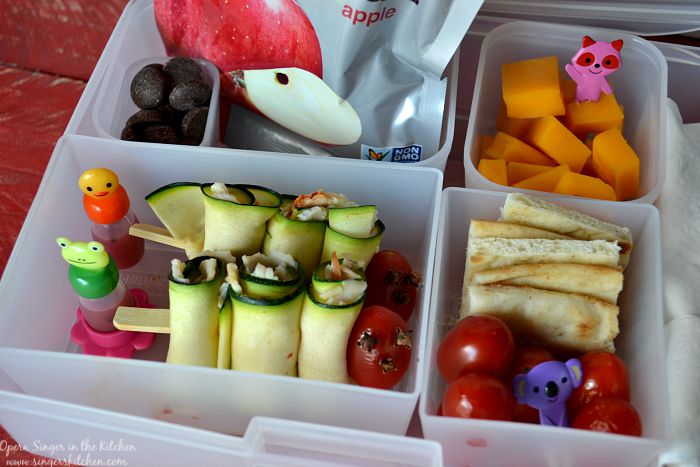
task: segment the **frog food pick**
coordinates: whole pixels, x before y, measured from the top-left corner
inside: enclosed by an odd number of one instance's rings
[[[71,331],[71,338],[77,343],[82,345],[85,354],[129,357],[134,350],[149,347],[153,340],[153,335],[141,335],[137,333],[120,331],[116,329],[112,321],[118,307],[139,305],[146,306],[148,301],[145,292],[138,290],[130,291],[122,281],[116,263],[102,244],[96,241],[85,242],[73,241],[66,237],[58,237],[56,241],[61,250],[62,257],[69,264],[68,273],[68,280],[78,296],[79,307],[78,312],[78,321]]]
[[[621,61],[620,52],[624,42],[620,39],[611,42],[597,41],[588,36],[584,36],[581,49],[572,57],[572,63],[565,65],[565,70],[577,85],[575,97],[576,102],[598,101],[602,92],[609,95],[612,91],[606,77],[621,67]]]
[[[130,201],[127,193],[114,172],[105,168],[94,168],[86,171],[79,177],[78,184],[83,194],[83,207],[88,217],[93,223],[91,231],[93,240],[101,242],[115,261],[119,269],[128,269],[140,261],[144,253],[144,240],[140,238],[129,235],[129,228],[139,222],[130,208]]]

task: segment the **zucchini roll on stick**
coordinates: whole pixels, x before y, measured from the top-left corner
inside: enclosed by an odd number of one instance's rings
[[[286,253],[297,259],[310,281],[311,275],[320,262],[326,225],[324,215],[317,209],[314,213],[310,208],[295,209],[293,205],[299,197],[291,195],[283,195],[283,202],[281,207],[268,222],[267,229],[263,246],[262,252],[266,254],[276,250]]]
[[[221,250],[228,251],[235,256],[254,254],[261,249],[266,230],[266,223],[278,210],[282,202],[282,197],[276,192],[266,188],[253,185],[230,185],[222,183],[201,184],[204,203],[204,249],[217,251]]]
[[[341,257],[362,263],[365,267],[379,249],[385,226],[377,217],[376,206],[370,205],[358,206],[328,209],[328,223],[326,227],[321,261],[329,261],[334,251]]]
[[[298,352],[300,338],[299,321],[305,293],[305,276],[294,259],[279,252],[274,252],[269,255],[256,254],[251,257],[243,257],[240,271],[233,265],[228,265],[227,281],[230,285],[229,292],[233,307],[233,332],[231,349],[232,361],[232,369],[237,370],[280,375],[296,376]]]
[[[166,362],[170,363],[211,367],[217,367],[219,340],[219,318],[218,291],[224,277],[224,269],[220,261],[214,258],[198,257],[184,263],[176,259],[172,261],[172,271],[169,278],[170,320],[170,341]]]
[[[157,217],[165,227],[167,231],[163,231],[160,227],[142,224],[135,224],[130,230],[130,234],[153,241],[184,249],[189,259],[202,250],[204,242],[204,207],[201,190],[199,183],[183,182],[176,182],[161,187],[147,195],[145,199]]]
[[[339,260],[333,252],[331,260],[318,266],[313,275],[312,283],[305,299],[301,317],[301,331],[302,335],[299,353],[299,378],[346,383],[351,382],[347,371],[346,354],[348,338],[365,299],[367,284],[360,264],[347,260]]]

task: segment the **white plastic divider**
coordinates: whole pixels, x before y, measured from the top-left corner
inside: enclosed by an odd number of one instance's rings
[[[123,144],[104,139],[69,135],[59,141],[0,283],[0,369],[26,393],[36,396],[184,424],[224,433],[242,433],[252,417],[261,415],[403,435],[411,422],[422,381],[425,337],[443,173],[433,168],[376,165],[371,162],[334,159],[315,159],[266,153],[231,155],[232,150],[139,143]],[[359,203],[376,204],[380,217],[387,227],[381,247],[400,250],[424,277],[415,314],[408,323],[414,331],[414,349],[409,371],[395,390],[385,390],[277,376],[164,364],[168,337],[160,335],[154,346],[139,357],[157,362],[76,355],[67,335],[74,321],[77,301],[65,275],[66,270],[54,238],[64,235],[76,240],[89,237],[89,225],[81,207],[81,193],[73,183],[86,168],[105,165],[116,172],[130,195],[133,209],[143,223],[158,223],[143,197],[153,190],[174,181],[222,181],[267,186],[283,193],[306,193],[320,188],[343,193]],[[167,275],[173,250],[148,244],[144,261],[123,275],[128,285],[146,289],[157,306],[167,306]]]
[[[0,391],[0,421],[21,447],[30,452],[62,461],[84,465],[118,465],[141,466],[164,465],[175,467],[199,465],[251,465],[301,466],[344,465],[367,466],[415,466],[438,467],[442,465],[441,448],[437,443],[425,440],[263,417],[254,417],[242,437],[224,435],[197,429],[4,391]]]
[[[564,197],[550,198],[555,203],[630,228],[634,241],[630,263],[625,270],[624,287],[618,303],[620,307],[619,320],[620,333],[615,340],[616,352],[628,366],[632,404],[638,411],[642,421],[643,438],[521,423],[466,419],[438,416],[437,412],[446,385],[436,368],[436,352],[442,338],[458,320],[464,271],[464,265],[470,218],[497,220],[508,193],[448,187],[443,193],[441,208],[425,365],[427,369],[419,404],[419,414],[425,438],[441,442],[446,464],[461,465],[465,460],[472,465],[501,465],[538,466],[544,465],[636,467],[649,464],[661,450],[669,435],[669,407],[664,346],[661,279],[661,237],[658,211],[653,205],[640,203],[620,203]]]
[[[132,0],[128,4],[118,22],[95,68],[86,88],[66,129],[65,134],[75,134],[87,136],[105,136],[98,127],[106,125],[103,121],[110,117],[109,110],[98,108],[97,95],[101,93],[118,93],[119,89],[114,87],[114,83],[120,83],[130,67],[144,58],[166,56],[165,49],[155,24],[152,0]],[[457,52],[444,74],[447,83],[439,150],[420,162],[409,164],[419,167],[432,167],[444,171],[453,142],[457,99],[459,68]],[[257,151],[235,150],[232,154],[246,153],[257,154]],[[395,166],[399,163],[373,162],[379,165]],[[298,155],[304,157],[315,159],[316,155]]]

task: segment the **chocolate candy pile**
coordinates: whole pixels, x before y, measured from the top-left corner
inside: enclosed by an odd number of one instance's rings
[[[121,135],[122,140],[173,144],[196,145],[201,144],[205,131],[212,88],[204,79],[204,69],[195,61],[188,58],[177,57],[170,60],[164,65],[155,63],[144,66],[134,77],[130,89],[132,100],[141,109],[128,119]]]

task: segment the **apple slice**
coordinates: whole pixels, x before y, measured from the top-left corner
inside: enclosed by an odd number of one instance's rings
[[[229,76],[238,90],[238,94],[242,102],[280,125],[317,142],[334,145],[347,145],[356,142],[362,133],[362,125],[357,114],[349,102],[340,97],[316,75],[300,68],[277,68],[258,70],[242,70],[231,72]]]

